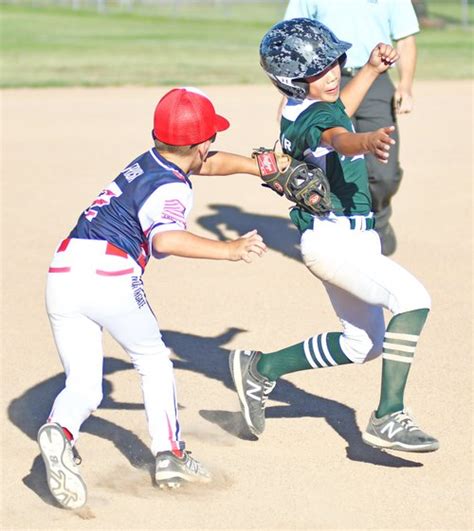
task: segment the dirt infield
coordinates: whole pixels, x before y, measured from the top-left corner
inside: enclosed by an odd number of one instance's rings
[[[170,493],[154,490],[149,472],[152,461],[138,378],[121,348],[106,336],[104,403],[85,425],[79,444],[84,463],[81,470],[89,488],[89,505],[75,513],[56,508],[46,487],[44,469],[34,438],[64,380],[44,309],[44,285],[48,264],[56,243],[68,233],[80,213],[103,187],[134,157],[149,148],[153,106],[166,89],[121,88],[117,89],[23,90],[2,92],[2,282],[3,294],[1,455],[2,459],[2,529],[472,529],[472,82],[417,82],[415,113],[400,119],[404,181],[394,203],[394,223],[400,243],[394,258],[421,279],[433,298],[433,309],[421,339],[407,389],[407,402],[425,429],[440,438],[441,450],[427,455],[384,453],[362,444],[361,432],[378,400],[381,360],[364,365],[297,373],[280,380],[267,409],[267,430],[258,442],[243,434],[236,394],[231,390],[227,364],[228,351],[239,346],[273,350],[322,331],[338,330],[338,324],[323,289],[299,261],[297,233],[287,219],[287,203],[247,176],[193,178],[196,198],[189,229],[209,237],[232,236],[257,227],[271,248],[264,258],[252,264],[172,259],[150,264],[144,278],[149,298],[174,357],[183,436],[192,452],[210,468],[216,479],[208,486]],[[270,86],[207,88],[219,111],[230,119],[232,127],[218,138],[217,148],[248,154],[252,147],[273,144],[277,134],[275,111],[279,98]]]

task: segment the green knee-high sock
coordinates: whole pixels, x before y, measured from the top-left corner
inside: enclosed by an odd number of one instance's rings
[[[419,337],[425,323],[429,309],[420,309],[394,315],[389,323],[384,337],[381,393],[380,400],[376,415],[379,418],[389,413],[402,410],[404,406],[404,390]]]
[[[274,381],[285,374],[313,368],[320,368],[353,363],[344,353],[341,349],[339,339],[342,333],[327,333],[312,337],[304,341],[275,352],[263,354],[257,364],[257,368],[258,372],[270,380]]]

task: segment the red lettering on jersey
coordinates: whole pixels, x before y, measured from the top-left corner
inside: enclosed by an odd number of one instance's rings
[[[84,213],[85,218],[89,221],[92,221],[97,215],[97,211],[93,208],[100,208],[109,205],[112,199],[112,198],[120,196],[122,192],[115,182],[113,182],[101,192]]]
[[[92,221],[97,215],[97,211],[95,210],[89,209],[84,212],[84,214],[85,218],[89,221]]]

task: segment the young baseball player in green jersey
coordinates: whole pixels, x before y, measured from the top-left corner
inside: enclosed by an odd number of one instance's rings
[[[390,137],[392,127],[366,133],[355,133],[350,119],[373,81],[397,60],[398,55],[390,45],[380,44],[374,48],[367,63],[340,93],[341,67],[351,44],[339,40],[326,26],[314,20],[299,18],[278,23],[264,35],[260,48],[262,67],[275,85],[289,100],[282,114],[280,140],[285,153],[318,166],[326,172],[331,191],[332,211],[320,216],[309,213],[300,206],[292,208],[290,217],[301,232],[301,250],[304,263],[313,274],[322,281],[342,326],[342,332],[320,333],[299,343],[271,353],[239,349],[230,354],[230,368],[244,417],[252,434],[262,434],[265,424],[264,408],[267,398],[279,377],[292,372],[368,361],[381,354],[383,359],[381,393],[378,407],[372,414],[362,440],[375,447],[424,453],[438,449],[438,440],[419,429],[404,403],[404,390],[418,340],[430,308],[430,297],[421,283],[403,268],[381,253],[380,241],[375,230],[364,153],[372,153],[382,164],[388,160],[390,147],[394,142]],[[384,307],[393,314],[386,329],[383,312]]]

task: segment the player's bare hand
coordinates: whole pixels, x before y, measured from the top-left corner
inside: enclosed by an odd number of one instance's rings
[[[384,72],[399,59],[399,54],[390,44],[378,43],[372,51],[368,62],[379,74]]]
[[[396,144],[395,140],[390,137],[390,135],[395,129],[394,125],[389,127],[381,128],[368,134],[368,151],[374,155],[379,162],[386,163],[388,162],[389,155],[389,151],[392,145]]]
[[[252,230],[236,239],[227,242],[229,247],[229,260],[234,261],[242,260],[248,263],[252,262],[253,255],[262,256],[267,249],[267,247],[263,241],[262,237],[258,234],[257,230]]]

